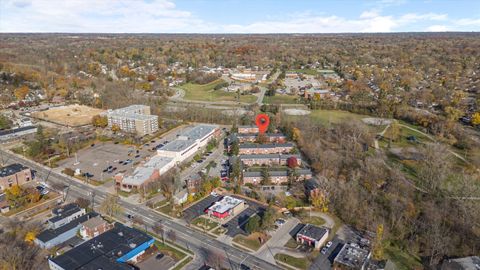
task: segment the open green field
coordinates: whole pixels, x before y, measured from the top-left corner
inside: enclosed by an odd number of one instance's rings
[[[292,256],[280,253],[279,253],[274,256],[277,261],[287,264],[299,269],[307,269],[309,265],[308,262],[309,261],[305,258],[296,258]]]
[[[298,96],[284,95],[276,95],[274,96],[264,96],[263,103],[268,104],[272,104],[276,105],[281,104],[295,104],[298,102],[295,100],[300,98]]]
[[[237,94],[235,93],[226,92],[222,90],[213,90],[216,85],[226,82],[220,79],[214,81],[207,84],[196,84],[188,83],[179,87],[185,91],[185,100],[210,101],[237,101]],[[252,103],[256,101],[257,97],[253,95],[240,95],[240,102]]]
[[[346,111],[334,110],[314,110],[307,116],[314,120],[324,125],[328,125],[333,124],[349,121],[361,121],[362,118],[368,117],[369,116],[357,114]],[[304,116],[294,116],[297,117],[306,117]]]

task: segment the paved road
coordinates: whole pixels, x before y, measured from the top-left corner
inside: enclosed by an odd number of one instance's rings
[[[119,204],[123,207],[125,214],[133,214],[142,218],[147,225],[151,226],[157,222],[161,221],[167,231],[170,230],[175,232],[177,236],[176,243],[192,251],[198,255],[202,249],[206,248],[218,253],[222,254],[226,253],[228,257],[224,263],[228,268],[237,269],[241,262],[253,269],[280,269],[279,267],[254,256],[237,248],[227,245],[208,236],[200,233],[177,222],[170,220],[162,215],[155,212],[143,205],[134,205],[125,201],[120,200]],[[48,175],[47,183],[57,183],[69,186],[68,196],[89,198],[91,193],[95,193],[95,205],[98,206],[102,201],[106,199],[107,193],[94,187],[78,181],[65,175],[57,173],[49,168],[35,162],[27,160],[22,157],[0,149],[0,154],[3,160],[21,163],[37,171],[37,175],[46,178]]]

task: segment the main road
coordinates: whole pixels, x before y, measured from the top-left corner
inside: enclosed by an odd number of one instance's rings
[[[134,205],[123,200],[119,200],[119,204],[123,207],[125,214],[133,214],[143,219],[144,223],[151,227],[158,222],[162,223],[166,231],[170,230],[176,232],[176,243],[191,251],[196,254],[201,254],[206,248],[217,254],[225,254],[225,266],[232,269],[240,269],[241,264],[245,265],[253,269],[282,269],[277,266],[252,255],[238,248],[228,245],[201,233],[178,222],[169,219],[143,205]],[[1,159],[2,163],[20,163],[36,171],[37,175],[49,182],[68,186],[68,196],[89,198],[94,194],[95,203],[99,204],[105,200],[108,194],[107,192],[79,181],[68,176],[54,171],[52,169],[0,148]]]

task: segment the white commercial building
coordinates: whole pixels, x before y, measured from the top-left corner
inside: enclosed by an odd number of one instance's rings
[[[219,130],[217,125],[212,125],[200,124],[202,125],[197,125],[184,131],[173,141],[168,143],[159,149],[157,151],[158,155],[173,158],[175,163],[180,163],[184,161],[188,158],[195,154],[199,149],[207,145],[210,140],[215,137],[215,136]]]
[[[123,174],[117,174],[115,177],[117,186],[124,191],[130,191],[133,189],[138,189],[149,182],[157,180],[162,174],[166,173],[169,169],[173,168],[175,164],[172,158],[157,155],[154,156],[144,164],[138,166],[131,175],[124,176]]]

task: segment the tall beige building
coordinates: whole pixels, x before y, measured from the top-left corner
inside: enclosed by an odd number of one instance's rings
[[[110,110],[107,112],[108,124],[110,128],[115,125],[116,125],[123,131],[134,133],[140,136],[142,136],[153,133],[158,131],[158,116],[150,114],[150,107],[145,105],[132,105],[127,107],[119,109],[114,110]]]

